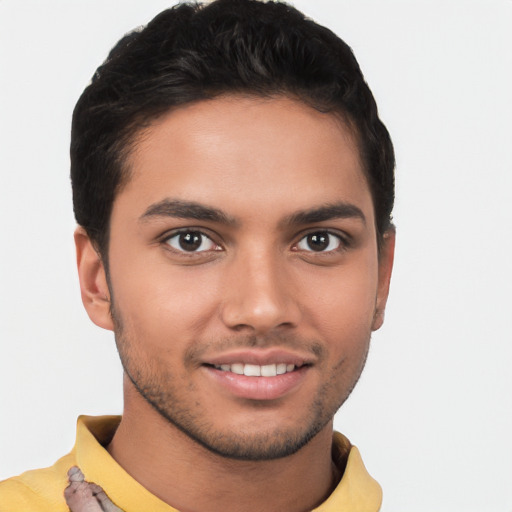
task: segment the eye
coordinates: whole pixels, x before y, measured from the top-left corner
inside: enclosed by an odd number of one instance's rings
[[[183,231],[175,234],[166,239],[165,242],[172,248],[178,251],[194,253],[220,250],[220,248],[213,240],[203,233],[199,231]]]
[[[339,249],[343,243],[341,237],[337,235],[324,231],[310,233],[305,236],[298,242],[297,247],[298,250],[312,252],[330,252]]]

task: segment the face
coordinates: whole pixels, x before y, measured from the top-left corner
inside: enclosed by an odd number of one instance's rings
[[[169,422],[212,451],[228,457],[252,460],[275,458],[294,453],[323,429],[330,428],[333,415],[350,393],[363,369],[372,330],[380,326],[391,270],[392,236],[388,239],[379,259],[372,200],[354,140],[348,128],[334,115],[320,113],[301,103],[285,98],[268,99],[225,97],[183,107],[158,120],[142,135],[129,161],[133,177],[115,199],[111,220],[109,255],[109,285],[118,349],[131,386]],[[104,327],[109,322],[92,313],[91,318]]]

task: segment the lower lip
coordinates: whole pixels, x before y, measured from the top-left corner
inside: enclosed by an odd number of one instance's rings
[[[237,397],[253,400],[275,400],[280,398],[295,390],[303,381],[309,368],[308,366],[304,366],[291,372],[271,377],[250,377],[233,373],[233,372],[218,370],[215,368],[206,366],[204,367],[212,378],[231,394]]]

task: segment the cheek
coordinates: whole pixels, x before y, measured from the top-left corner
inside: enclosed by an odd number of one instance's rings
[[[359,333],[365,333],[370,329],[374,314],[377,288],[377,265],[372,262],[363,260],[356,265],[352,265],[331,270],[322,274],[318,273],[303,289],[304,307],[316,329],[322,332],[330,338],[340,337],[344,339],[351,338]]]
[[[130,261],[126,260],[112,269],[112,286],[116,310],[122,318],[125,331],[130,333],[137,339],[143,339],[146,347],[154,346],[176,346],[180,340],[192,341],[208,320],[214,317],[216,286],[207,272],[195,268],[174,267],[161,261],[139,261],[135,258]]]

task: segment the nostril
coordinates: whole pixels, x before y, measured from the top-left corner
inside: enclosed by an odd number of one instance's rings
[[[250,326],[246,324],[238,324],[234,326],[231,328],[237,332],[248,331],[253,331],[254,329]]]

